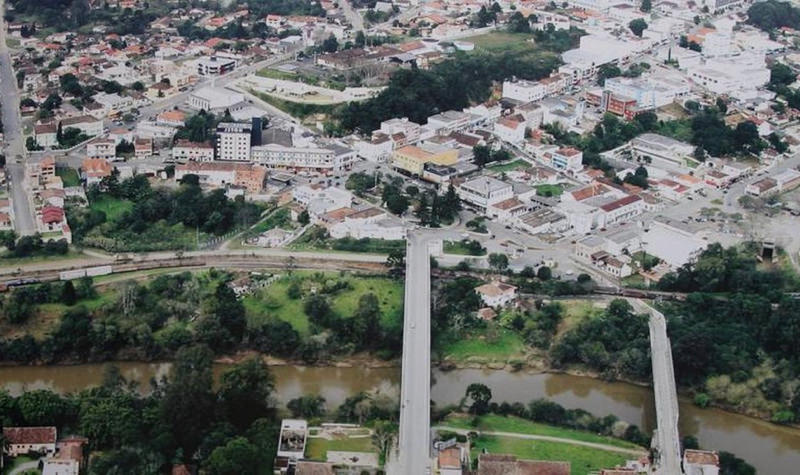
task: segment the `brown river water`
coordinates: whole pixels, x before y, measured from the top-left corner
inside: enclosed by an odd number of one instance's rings
[[[494,401],[524,402],[543,397],[554,401],[568,408],[581,408],[600,416],[611,414],[648,430],[654,427],[654,397],[651,389],[625,383],[611,383],[580,376],[487,370],[463,369],[445,372],[435,370],[433,376],[432,399],[438,405],[457,403],[463,396],[467,385],[473,382],[482,382],[492,388]],[[696,435],[703,447],[732,452],[755,466],[761,475],[800,474],[800,430],[781,426],[717,409],[699,409],[687,400],[680,400],[680,431],[682,435]],[[347,397],[360,391],[376,391],[395,396],[399,392],[400,373],[398,368],[352,368],[273,366],[272,370],[276,379],[276,399],[280,404],[304,394],[319,394],[326,398],[329,408],[334,408]],[[103,364],[85,364],[73,366],[0,367],[0,386],[15,395],[30,389],[49,389],[64,393],[76,391],[99,384],[103,373]],[[170,363],[139,363],[119,362],[118,366],[127,379],[139,382],[142,391],[147,391],[150,379],[168,375]],[[215,374],[224,371],[226,365],[215,365]]]

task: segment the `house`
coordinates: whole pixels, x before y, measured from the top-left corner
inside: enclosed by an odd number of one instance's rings
[[[83,115],[79,116],[66,118],[60,121],[63,132],[70,128],[74,128],[79,130],[87,136],[91,137],[101,135],[104,129],[102,120],[88,115]]]
[[[173,160],[180,161],[210,162],[214,160],[214,145],[209,142],[192,142],[188,140],[179,139],[174,144],[172,150],[172,156]]]
[[[719,457],[716,451],[711,451],[687,449],[684,451],[683,462],[684,471],[686,475],[718,475],[720,471],[719,469],[720,465]]]
[[[101,183],[102,179],[111,175],[113,168],[107,160],[102,158],[87,158],[82,161],[81,170],[81,175],[86,181],[87,188],[89,185]]]
[[[116,157],[116,142],[112,139],[97,138],[89,142],[86,147],[86,153],[89,158],[112,159]]]
[[[478,464],[477,475],[570,475],[570,462],[548,461],[520,460],[516,456],[504,454],[492,454],[484,453],[479,455],[478,460]]]
[[[477,315],[479,319],[486,321],[491,321],[496,318],[497,314],[491,307],[485,307],[478,310]]]
[[[48,124],[39,124],[34,126],[34,139],[38,145],[45,148],[58,146],[57,135],[57,125],[50,123]]]
[[[163,125],[173,127],[181,127],[185,124],[186,114],[179,110],[167,110],[157,115],[156,120],[156,125]]]
[[[521,143],[525,137],[525,119],[520,115],[513,115],[515,116],[502,117],[495,122],[494,132],[497,137],[502,140],[514,144]]]
[[[490,207],[505,200],[511,199],[514,195],[512,185],[488,176],[481,176],[458,185],[456,189],[459,198],[485,212],[489,212]]]
[[[490,307],[501,307],[506,305],[513,301],[517,295],[517,287],[497,281],[494,281],[487,284],[482,285],[475,288],[476,294],[477,292],[484,304]]]
[[[421,176],[423,172],[425,164],[430,163],[448,166],[454,165],[458,159],[458,154],[457,150],[441,146],[437,147],[433,146],[420,147],[418,146],[410,145],[395,150],[392,159],[392,165],[398,169],[417,176]]]
[[[148,138],[137,138],[134,142],[134,154],[135,158],[140,159],[145,159],[151,157],[153,154],[153,143],[152,139]]]
[[[559,170],[563,170],[571,172],[575,172],[580,171],[583,167],[582,161],[583,157],[583,152],[573,147],[562,147],[554,151],[544,154],[549,160],[551,166]]]
[[[390,216],[381,209],[374,207],[369,207],[358,211],[347,214],[341,221],[332,225],[329,229],[330,236],[334,238],[350,237],[355,239],[370,238],[374,239],[397,240],[405,239],[407,230],[406,225],[399,219]]]
[[[769,193],[779,191],[778,184],[776,180],[770,177],[766,177],[749,184],[745,188],[745,192],[753,196],[762,196]]]
[[[71,459],[66,459],[51,457],[43,459],[42,475],[79,475],[79,462]]]
[[[436,459],[438,468],[438,473],[441,475],[462,475],[463,451],[460,446],[451,446],[440,451]],[[487,310],[493,312],[492,308]]]
[[[31,452],[36,452],[51,455],[55,453],[56,449],[57,429],[53,426],[45,427],[3,427],[3,435],[7,443],[7,447],[4,451],[5,454],[11,457],[27,454]]]

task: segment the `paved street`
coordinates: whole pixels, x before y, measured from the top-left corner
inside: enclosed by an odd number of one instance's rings
[[[357,10],[353,8],[349,0],[342,0],[339,4],[345,16],[352,26],[354,32],[361,31],[364,29],[364,23],[362,15]]]
[[[657,460],[658,474],[673,475],[682,473],[680,460],[681,460],[680,442],[678,430],[678,403],[670,341],[667,335],[666,321],[664,315],[638,299],[629,300],[636,312],[650,314],[650,338],[653,378],[653,386],[655,397],[657,421],[655,437],[659,454]]]
[[[431,444],[430,425],[430,359],[431,345],[430,312],[430,254],[428,246],[432,238],[423,232],[413,231],[409,234],[406,258],[406,271],[404,313],[404,329],[402,362],[401,405],[399,440],[399,457],[387,467],[389,475],[427,474],[431,473],[430,448]]]
[[[6,32],[4,26],[0,30],[0,101],[4,131],[5,153],[10,180],[10,190],[13,203],[14,223],[17,233],[21,235],[33,234],[35,230],[33,215],[28,197],[23,187],[24,169],[24,162],[26,154],[22,126],[19,113],[19,95],[16,85],[16,79],[6,41]],[[0,0],[0,15],[4,15],[5,7],[4,1]]]

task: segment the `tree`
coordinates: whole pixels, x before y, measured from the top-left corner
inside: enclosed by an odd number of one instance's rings
[[[298,216],[298,223],[304,226],[308,225],[310,222],[310,218],[309,214],[307,210],[303,210]]]
[[[260,469],[263,464],[262,454],[260,453],[259,449],[244,437],[236,437],[228,442],[223,446],[215,448],[205,464],[209,474],[216,475],[257,475],[263,472]]]
[[[512,33],[530,33],[531,31],[530,23],[528,19],[521,12],[517,11],[509,18],[508,23],[508,31]]]
[[[398,429],[398,425],[393,422],[380,420],[382,421],[376,421],[373,427],[372,440],[373,444],[378,451],[379,457],[386,458],[391,447],[397,435]]]
[[[267,416],[271,410],[270,398],[274,388],[274,378],[268,368],[260,358],[249,358],[226,372],[222,375],[218,392],[218,397],[222,405],[228,420],[237,427],[244,428],[248,426],[253,419]]]
[[[76,295],[76,291],[72,281],[67,280],[64,284],[62,288],[61,301],[64,305],[71,306],[75,304],[77,299]]]
[[[787,86],[795,82],[797,78],[797,76],[789,66],[779,62],[775,62],[770,68],[770,77],[769,86],[774,89],[783,86]]]
[[[492,398],[492,392],[490,388],[484,384],[480,383],[472,383],[467,387],[465,396],[472,401],[468,411],[473,414],[480,415],[484,414],[488,412],[489,404]]]
[[[16,401],[23,424],[29,426],[44,426],[53,425],[60,426],[70,417],[72,409],[68,403],[57,394],[48,390],[31,390],[23,393]]]
[[[473,159],[476,165],[482,168],[484,166],[491,161],[491,150],[486,146],[481,145],[477,145],[473,147]]]
[[[291,400],[287,403],[287,407],[291,412],[293,417],[307,419],[321,417],[325,414],[325,398],[318,395],[305,395]]]
[[[539,279],[543,281],[551,280],[552,276],[552,270],[547,266],[542,266],[540,267],[539,267],[536,274]]]
[[[402,272],[405,268],[405,256],[406,252],[405,249],[394,249],[389,252],[387,258],[386,265],[394,272]]]
[[[494,270],[499,271],[503,271],[508,268],[509,260],[507,255],[502,253],[491,253],[488,257],[489,264]]]
[[[643,19],[639,18],[633,20],[629,23],[629,27],[633,34],[639,37],[642,37],[643,31],[647,29],[648,25]]]
[[[793,29],[800,29],[800,11],[789,2],[773,0],[769,0],[764,2],[756,2],[747,11],[748,18],[747,22],[765,31],[769,31],[784,27],[789,27]]]
[[[641,7],[640,5],[640,10],[643,12],[648,13],[650,12],[652,8],[652,4],[651,0],[642,0]]]
[[[399,193],[393,193],[387,197],[386,202],[386,206],[388,210],[392,213],[396,215],[401,215],[407,211],[409,205],[409,201],[407,197]]]
[[[206,346],[197,345],[181,348],[177,353],[170,382],[160,403],[160,420],[166,424],[176,447],[181,449],[187,460],[194,454],[213,418],[215,406],[215,396],[212,390],[213,377],[212,370],[213,352]]]
[[[621,76],[622,72],[618,66],[611,64],[603,64],[598,67],[598,85],[604,85],[606,79]]]
[[[336,52],[339,48],[339,44],[335,36],[332,33],[328,38],[324,40],[321,47],[323,52],[330,53]]]

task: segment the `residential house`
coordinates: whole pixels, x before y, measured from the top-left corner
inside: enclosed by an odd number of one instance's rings
[[[507,305],[516,299],[517,295],[517,288],[512,285],[497,281],[495,281],[476,287],[475,290],[485,305],[492,307],[501,307]]]
[[[482,176],[462,183],[455,188],[458,195],[462,200],[486,213],[490,212],[490,207],[496,204],[512,198],[514,194],[512,185],[488,176]]]
[[[34,139],[39,146],[46,148],[54,147],[58,145],[57,136],[57,125],[50,123],[46,124],[38,124],[34,126]]]
[[[179,139],[174,144],[172,150],[172,159],[178,161],[186,161],[209,162],[214,160],[214,153],[215,149],[213,144],[209,142],[192,142],[188,140]]]
[[[99,184],[103,178],[110,176],[113,170],[112,166],[106,159],[100,158],[87,158],[82,161],[81,170],[81,176],[85,179],[87,187],[93,184]]]
[[[447,147],[423,146],[425,147],[410,145],[395,150],[392,159],[392,165],[396,168],[416,176],[422,175],[425,164],[430,163],[437,165],[450,166],[455,164],[458,159],[458,151]]]
[[[116,142],[112,139],[97,138],[89,142],[86,147],[86,153],[88,158],[113,159],[116,157]]]
[[[683,467],[686,475],[718,475],[720,472],[720,462],[718,454],[716,451],[697,450],[685,449],[683,459]]]
[[[15,457],[33,452],[51,455],[55,453],[56,449],[57,429],[53,426],[45,427],[3,427],[3,435],[8,447],[2,451],[10,457]]]

